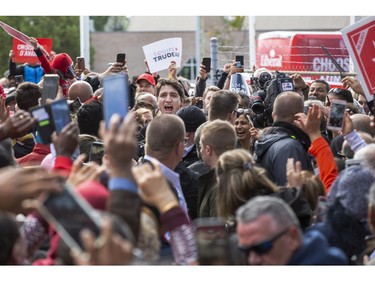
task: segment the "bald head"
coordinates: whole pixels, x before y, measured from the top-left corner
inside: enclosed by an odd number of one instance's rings
[[[84,81],[76,81],[69,87],[68,94],[68,99],[70,100],[74,100],[78,97],[79,97],[82,103],[92,98],[93,94],[93,90],[91,86],[88,82]]]
[[[375,135],[375,131],[373,127],[372,129],[371,123],[371,117],[364,114],[355,114],[351,116],[350,117],[353,123],[353,127],[358,131],[361,131],[370,134],[373,138]]]
[[[185,126],[181,118],[175,115],[166,114],[162,114],[152,120],[149,124],[147,128],[146,135],[146,144],[145,148],[146,154],[158,159],[171,152],[178,143],[183,142],[185,135]]]
[[[293,92],[284,92],[277,96],[274,102],[272,116],[274,121],[281,121],[291,123],[293,123],[295,119],[295,114],[303,112],[304,106],[304,101],[302,96],[297,93]]]

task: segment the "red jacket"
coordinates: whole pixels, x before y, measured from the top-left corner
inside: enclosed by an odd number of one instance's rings
[[[22,166],[39,166],[43,160],[50,152],[50,148],[49,144],[44,144],[36,143],[34,147],[32,152],[20,158],[16,159],[17,163]]]
[[[333,182],[336,178],[338,174],[338,169],[335,162],[334,157],[329,145],[326,140],[322,137],[321,137],[313,141],[309,149],[309,153],[314,156],[317,162],[319,168],[320,178],[324,185],[327,195]]]

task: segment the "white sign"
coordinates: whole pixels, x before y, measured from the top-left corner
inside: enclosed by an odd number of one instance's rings
[[[167,69],[171,64],[173,60],[179,68],[181,65],[182,47],[182,38],[170,38],[162,40],[143,46],[143,50],[151,73],[152,73]]]

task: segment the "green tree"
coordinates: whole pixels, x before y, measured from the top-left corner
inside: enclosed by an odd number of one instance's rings
[[[53,42],[52,49],[57,53],[65,52],[69,54],[73,59],[80,55],[80,33],[79,16],[0,16],[0,21],[1,21],[11,26],[29,36],[39,38],[52,38]],[[1,76],[8,67],[8,59],[9,51],[12,47],[13,38],[7,34],[4,30],[0,29],[0,42],[2,42],[0,52],[0,74]]]
[[[106,23],[108,22],[109,16],[90,16],[90,20],[93,20],[94,24],[94,27],[95,31],[104,31]]]

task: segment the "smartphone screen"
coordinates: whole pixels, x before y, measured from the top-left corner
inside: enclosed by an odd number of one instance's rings
[[[347,102],[343,100],[338,100],[336,99],[331,101],[331,104],[329,118],[328,122],[327,129],[332,130],[341,130],[343,125],[343,121],[345,113],[346,105]]]
[[[102,160],[104,153],[104,143],[102,142],[92,142],[90,145],[89,159],[88,162],[92,162],[91,161],[98,163],[100,165],[102,164]]]
[[[64,98],[63,100],[59,100],[54,102],[49,105],[56,133],[59,134],[65,126],[71,122],[71,118],[69,106]]]
[[[43,81],[42,98],[42,102],[41,100],[42,105],[45,105],[46,103],[47,98],[50,99],[54,100],[55,99],[57,95],[58,89],[59,76],[56,74],[45,74],[44,77]]]
[[[85,61],[84,57],[77,57],[76,60],[78,68],[79,69],[83,71],[85,68]]]
[[[77,97],[73,102],[69,104],[69,107],[72,114],[73,112],[73,114],[77,112],[82,105],[82,103],[79,97]]]
[[[70,186],[66,185],[63,191],[59,193],[49,195],[43,202],[39,210],[42,215],[54,228],[60,235],[66,244],[71,248],[78,248],[83,249],[80,237],[80,232],[85,228],[91,230],[96,236],[100,235],[100,214],[88,204],[85,200],[75,193]]]
[[[243,67],[244,65],[244,56],[242,55],[237,55],[235,56],[235,60],[237,63],[237,67]]]
[[[129,92],[128,79],[126,74],[122,73],[105,77],[102,81],[104,90],[103,97],[103,107],[105,123],[107,128],[109,127],[109,121],[113,114],[117,113],[123,118],[125,117],[128,111],[128,107],[129,101],[128,102]]]
[[[229,238],[226,229],[225,222],[221,221],[217,219],[209,218],[200,218],[194,220],[196,238],[198,249],[198,259],[200,265],[226,265],[231,264],[230,256],[231,258],[230,249]]]
[[[29,110],[33,117],[37,118],[37,123],[36,127],[39,134],[41,140],[43,144],[47,144],[51,143],[51,135],[53,131],[53,127],[51,127],[51,122],[50,117],[47,110],[45,106],[40,106],[42,107],[36,107],[32,108]]]
[[[125,63],[125,57],[126,57],[125,53],[118,53],[116,58],[116,62],[118,63],[122,63],[123,66]]]
[[[202,63],[205,67],[205,69],[207,73],[211,71],[211,58],[209,57],[205,57],[202,59]]]

